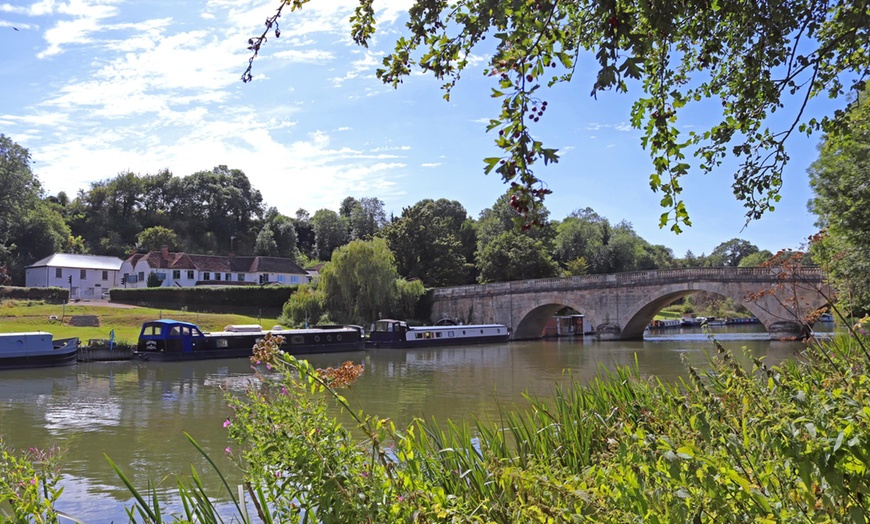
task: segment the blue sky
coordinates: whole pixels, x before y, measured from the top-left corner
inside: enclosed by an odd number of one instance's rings
[[[381,198],[389,215],[424,198],[458,199],[474,218],[506,189],[497,175],[484,175],[482,158],[499,155],[485,124],[498,112],[498,102],[488,97],[494,79],[483,76],[487,49],[481,49],[447,103],[436,79],[415,74],[396,90],[377,81],[374,72],[402,27],[407,0],[376,0],[380,33],[367,50],[353,45],[347,34],[353,0],[314,0],[301,11],[281,17],[282,38],[269,40],[254,66],[255,81],[246,85],[239,80],[248,62],[247,39],[261,32],[263,21],[277,8],[277,0],[222,0],[177,2],[173,0],[21,0],[0,2],[0,131],[31,150],[33,168],[49,195],[64,191],[73,197],[79,190],[128,170],[144,175],[165,168],[181,177],[222,164],[243,170],[268,204],[291,217],[298,208],[336,210],[345,196]],[[805,210],[810,191],[805,170],[817,158],[818,137],[793,137],[781,201],[774,212],[744,228],[744,209],[732,196],[729,166],[707,176],[697,171],[683,180],[685,197],[694,225],[679,236],[658,227],[660,197],[649,190],[650,158],[640,145],[640,133],[628,125],[632,96],[607,93],[590,99],[593,71],[582,64],[573,83],[542,93],[549,107],[538,128],[546,144],[561,149],[560,163],[535,171],[553,191],[546,203],[552,218],[562,219],[574,209],[591,207],[614,223],[627,219],[645,240],[673,248],[675,255],[710,253],[717,244],[738,236],[764,249],[797,248],[815,231],[814,217]],[[701,105],[680,118],[683,132],[709,125],[714,118]],[[830,113],[836,105],[820,101],[809,106],[812,114]]]

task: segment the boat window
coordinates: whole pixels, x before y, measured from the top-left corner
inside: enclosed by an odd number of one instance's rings
[[[484,330],[482,328],[480,331],[481,334],[484,334]]]
[[[421,333],[415,333],[415,337],[416,339],[420,339],[423,338],[423,334]]]
[[[435,333],[436,337],[437,338],[441,338],[442,334],[441,332],[437,332]]]
[[[145,327],[143,335],[147,336],[152,336],[161,337],[163,330],[163,326],[158,324],[152,324],[154,325],[149,325]]]
[[[331,335],[327,335],[327,337],[326,337],[328,342],[331,342],[332,341],[332,337]]]
[[[320,335],[315,335],[314,339],[316,343],[317,342],[320,342]]]
[[[466,331],[464,329],[462,332],[463,335],[466,335]]]
[[[180,327],[178,326],[173,326],[170,331],[170,336],[180,336],[181,332],[180,331]]]
[[[341,341],[342,339],[342,335],[340,334],[338,334],[336,335],[337,341]]]
[[[454,337],[454,333],[453,331],[449,331],[448,333],[448,337]]]
[[[290,340],[291,344],[304,344],[304,336],[300,335],[293,335]]]
[[[226,348],[228,347],[228,343],[227,339],[223,338],[216,339],[215,347],[219,348]]]

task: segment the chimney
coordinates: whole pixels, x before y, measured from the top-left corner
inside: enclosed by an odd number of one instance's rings
[[[161,248],[161,252],[163,260],[168,260],[169,258],[169,253],[168,246],[164,244]]]

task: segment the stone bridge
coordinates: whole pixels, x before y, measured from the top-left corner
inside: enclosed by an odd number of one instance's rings
[[[831,295],[820,269],[808,268],[786,271],[782,269],[723,267],[647,271],[639,272],[530,280],[434,289],[432,298],[431,321],[449,318],[466,323],[501,323],[511,328],[511,339],[540,339],[546,321],[562,308],[568,306],[585,315],[585,325],[603,339],[640,339],[656,313],[676,300],[700,291],[712,292],[730,298],[747,308],[765,327],[772,339],[778,340],[806,336],[808,327],[804,320],[809,313],[828,304]]]

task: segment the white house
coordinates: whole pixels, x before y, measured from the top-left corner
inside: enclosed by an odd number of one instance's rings
[[[160,251],[153,251],[143,254],[134,254],[121,265],[121,286],[128,288],[145,288],[150,274],[154,273],[163,286],[190,287],[200,285],[255,285],[269,283],[276,283],[289,285],[307,283],[310,276],[291,259],[265,256],[232,256],[200,255],[170,252],[165,247]]]
[[[120,281],[119,274],[123,261],[117,257],[56,253],[27,267],[25,271],[25,286],[30,287],[62,287],[70,290],[70,298],[100,298],[104,292],[119,285]]]

